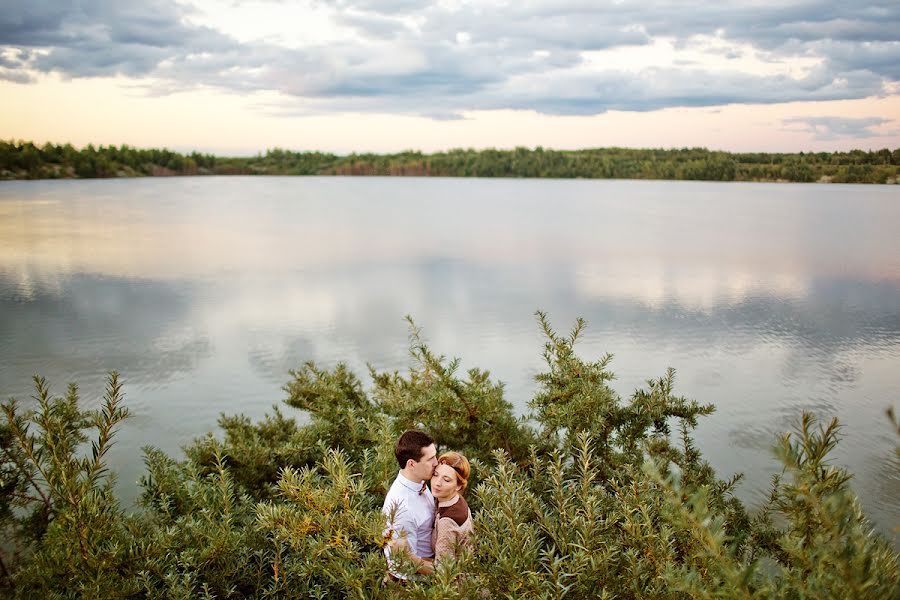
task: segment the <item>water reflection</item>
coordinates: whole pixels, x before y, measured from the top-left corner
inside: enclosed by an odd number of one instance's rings
[[[12,280],[4,272],[0,274],[0,312],[4,317],[0,322],[0,338],[4,345],[3,358],[0,362],[0,381],[5,395],[28,396],[30,385],[27,380],[32,374],[41,374],[58,384],[84,380],[88,392],[96,392],[96,379],[112,369],[119,370],[133,384],[145,387],[157,386],[192,372],[199,361],[211,354],[210,339],[191,325],[192,300],[188,295],[167,285],[151,281],[115,279],[88,275],[71,276],[50,281],[28,278],[28,290],[22,290],[21,280]]]
[[[365,381],[367,362],[379,369],[404,369],[408,360],[405,314],[413,315],[435,350],[492,371],[518,412],[525,413],[541,363],[542,341],[532,313],[543,308],[561,330],[580,315],[590,323],[580,351],[589,358],[614,351],[615,387],[625,396],[672,365],[678,369],[678,392],[719,408],[698,430],[698,442],[722,475],[746,471],[745,497],[761,495],[775,466],[768,451],[777,432],[788,430],[801,410],[842,418],[846,438],[835,458],[856,472],[855,485],[883,531],[900,521],[895,477],[878,457],[891,457],[895,443],[882,415],[900,384],[900,252],[895,235],[900,219],[896,193],[875,187],[678,184],[655,182],[567,182],[212,178],[204,179],[0,184],[0,395],[28,398],[31,373],[45,374],[61,391],[67,381],[78,381],[87,396],[98,397],[107,370],[121,371],[135,418],[125,425],[115,461],[125,483],[140,474],[140,446],[153,443],[170,452],[214,425],[219,412],[260,416],[282,397],[287,371],[310,359],[328,365],[345,360]]]

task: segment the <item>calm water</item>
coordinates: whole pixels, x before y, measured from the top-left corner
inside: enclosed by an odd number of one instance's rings
[[[126,380],[127,403],[134,415],[122,429],[111,460],[124,498],[132,500],[142,468],[140,447],[153,444],[173,454],[194,437],[214,428],[219,413],[261,416],[282,401],[289,370],[312,358],[324,365],[347,361],[368,384],[366,362],[381,370],[407,367],[406,313],[418,321],[434,350],[487,369],[506,384],[507,396],[521,414],[535,391],[533,376],[541,370],[542,339],[532,313],[545,309],[559,330],[568,330],[578,315],[590,323],[580,351],[590,359],[612,351],[617,390],[625,396],[672,365],[678,370],[678,392],[719,408],[697,431],[698,444],[722,477],[745,471],[740,496],[753,503],[761,499],[777,466],[769,451],[776,433],[789,428],[803,409],[842,419],[844,439],[833,459],[856,473],[854,484],[866,508],[883,532],[900,524],[900,468],[893,452],[898,440],[884,414],[900,388],[900,188],[887,186],[728,184],[681,182],[328,178],[177,178],[163,179],[0,183],[0,396],[29,399],[32,373],[46,376],[59,394],[71,380],[79,383],[86,404],[96,406],[107,370],[118,369]]]

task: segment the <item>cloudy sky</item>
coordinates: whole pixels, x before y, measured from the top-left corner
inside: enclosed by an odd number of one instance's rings
[[[155,146],[233,154],[253,153],[277,146],[297,150],[358,151],[437,150],[458,147],[704,147],[741,151],[792,151],[900,148],[900,5],[899,1],[726,0],[710,3],[641,0],[296,0],[220,1],[204,0],[82,1],[4,0],[0,21],[0,139]]]

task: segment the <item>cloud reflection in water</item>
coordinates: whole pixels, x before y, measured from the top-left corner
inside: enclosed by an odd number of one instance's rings
[[[28,398],[32,373],[47,375],[58,392],[74,379],[88,396],[100,391],[106,370],[121,371],[135,419],[124,428],[117,467],[124,481],[135,481],[140,469],[140,445],[155,444],[170,452],[214,425],[219,412],[260,416],[282,399],[288,370],[309,359],[328,365],[344,360],[367,382],[366,363],[381,369],[404,369],[408,360],[405,315],[412,314],[436,352],[463,358],[463,368],[480,366],[505,383],[507,397],[522,414],[535,390],[533,375],[542,370],[540,333],[532,315],[535,309],[547,310],[558,329],[567,330],[578,315],[590,323],[580,352],[588,358],[614,352],[615,387],[624,396],[670,366],[678,369],[677,392],[719,408],[698,430],[698,443],[722,475],[746,470],[748,496],[764,488],[774,464],[767,450],[777,432],[786,430],[802,408],[843,420],[846,439],[835,458],[857,472],[856,485],[885,529],[898,520],[898,505],[879,496],[884,489],[868,462],[892,448],[890,438],[875,435],[900,382],[894,366],[900,354],[900,256],[894,234],[900,221],[897,199],[878,188],[847,187],[631,182],[240,178],[18,183],[0,188],[0,394]]]

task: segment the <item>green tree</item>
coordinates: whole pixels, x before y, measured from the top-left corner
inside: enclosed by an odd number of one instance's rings
[[[481,369],[457,376],[458,363],[433,354],[412,322],[410,374],[370,372],[374,384],[370,395],[346,365],[324,370],[309,362],[293,373],[286,389],[289,405],[309,414],[303,424],[278,410],[256,424],[243,417],[222,417],[223,438],[208,434],[186,448],[183,461],[147,447],[140,511],[125,515],[116,503],[104,462],[116,427],[125,416],[118,377],[113,373],[100,411],[81,411],[74,386],[64,398],[52,399],[44,380],[36,380],[36,411],[24,411],[12,400],[3,407],[0,514],[5,535],[26,552],[0,555],[0,584],[14,597],[281,598],[493,598],[888,598],[900,594],[897,553],[867,522],[842,470],[829,465],[827,457],[839,439],[836,421],[820,427],[809,414],[775,445],[785,472],[774,481],[769,503],[752,519],[732,492],[740,479],[719,480],[689,435],[699,419],[713,409],[675,395],[672,370],[623,400],[611,388],[610,356],[585,361],[575,350],[584,322],[560,336],[538,312],[546,361],[528,425],[514,418],[499,386]],[[441,564],[432,578],[385,587],[381,503],[397,468],[391,449],[397,433],[408,426],[426,427],[445,445],[466,451],[473,459],[474,487],[468,495],[477,526],[472,548]],[[97,431],[88,450],[86,431]]]

